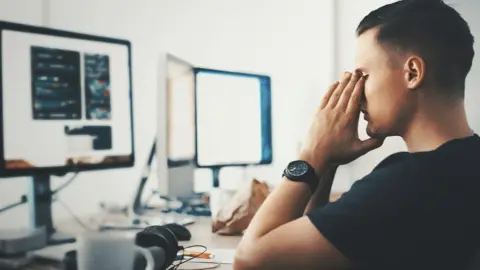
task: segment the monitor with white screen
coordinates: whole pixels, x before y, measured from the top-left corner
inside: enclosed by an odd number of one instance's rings
[[[167,100],[167,154],[169,167],[180,165],[193,161],[195,153],[195,112],[194,71],[192,66],[188,63],[172,55],[168,55],[166,64],[167,66],[167,86],[166,90]]]
[[[131,74],[130,43],[126,41],[31,26],[0,22],[1,50],[0,131],[2,138],[0,145],[0,176],[14,176],[40,174],[54,174],[62,172],[100,169],[132,166],[134,162]]]
[[[161,195],[173,197],[188,196],[194,193],[194,173],[195,165],[194,161],[195,151],[195,108],[194,73],[194,67],[186,61],[169,53],[160,53],[158,78],[159,80],[157,110],[158,108],[157,121],[156,158],[157,167],[156,170],[159,183],[158,190]]]
[[[199,167],[214,167],[268,164],[272,162],[271,105],[271,88],[270,77],[261,75],[200,68],[196,68],[195,86],[196,90],[196,162]]]

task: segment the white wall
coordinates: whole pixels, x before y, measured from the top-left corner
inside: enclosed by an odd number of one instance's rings
[[[468,23],[475,38],[476,38],[475,47],[475,51],[476,55],[474,59],[472,68],[467,78],[466,89],[466,94],[465,101],[470,125],[475,132],[480,133],[480,109],[478,105],[480,102],[480,94],[479,90],[480,84],[480,19],[478,15],[480,10],[480,2],[476,0],[463,0],[453,2],[452,6],[458,9]]]
[[[142,167],[152,142],[156,126],[156,87],[157,54],[161,51],[168,51],[198,66],[266,73],[271,75],[273,84],[274,164],[260,169],[252,168],[248,174],[273,183],[277,181],[286,163],[295,157],[298,142],[303,136],[312,114],[326,88],[333,79],[333,27],[333,1],[302,0],[294,1],[260,0],[231,1],[209,0],[200,1],[148,0],[141,1],[129,0],[79,0],[75,1],[55,0],[0,0],[0,19],[35,24],[44,24],[50,27],[128,39],[133,43],[133,74],[135,125],[135,141],[137,164],[133,169],[83,173],[60,195],[61,199],[79,215],[96,212],[100,201],[127,202],[132,197]],[[0,181],[0,206],[14,201],[28,189],[26,179],[19,178]],[[0,227],[27,226],[27,207],[21,207],[0,216]],[[58,205],[54,206],[55,221],[67,217],[67,213]],[[340,189],[345,181],[338,180],[335,188]],[[55,180],[54,185],[60,184],[63,180]]]

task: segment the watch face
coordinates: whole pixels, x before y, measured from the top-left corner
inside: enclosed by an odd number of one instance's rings
[[[290,163],[288,167],[288,172],[293,176],[301,176],[308,172],[308,166],[305,162],[301,161],[295,161],[291,163]]]

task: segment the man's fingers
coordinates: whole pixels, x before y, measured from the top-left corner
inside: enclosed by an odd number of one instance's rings
[[[365,84],[366,76],[362,76],[357,82],[349,99],[347,108],[347,112],[352,112],[360,110],[361,102],[363,94]]]
[[[361,76],[358,72],[354,72],[351,78],[342,93],[338,102],[337,108],[338,107],[341,109],[346,110],[348,106],[352,93],[353,93],[358,81],[361,77]]]
[[[350,73],[345,73],[339,84],[329,99],[327,106],[332,108],[336,106],[345,88],[348,84],[350,80],[352,74]]]
[[[336,81],[330,86],[327,92],[324,96],[320,106],[321,109],[325,108],[329,101],[333,93],[337,88],[339,84],[339,81]]]

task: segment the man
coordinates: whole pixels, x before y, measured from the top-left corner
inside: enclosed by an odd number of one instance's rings
[[[471,67],[474,54],[473,39],[467,24],[455,10],[439,0],[405,0],[386,5],[368,14],[360,23],[357,30],[357,71],[346,74],[329,89],[321,103],[298,161],[291,162],[285,170],[283,179],[257,212],[237,249],[234,268],[238,270],[251,269],[465,269],[480,244],[480,138],[472,132],[467,121],[464,105],[465,79]],[[383,139],[389,136],[401,136],[408,146],[408,152],[393,154],[381,162],[371,173],[355,183],[338,201],[327,203],[336,167],[350,162],[371,150],[381,146]],[[363,112],[368,123],[367,132],[371,138],[363,142],[357,136],[359,112]]]

